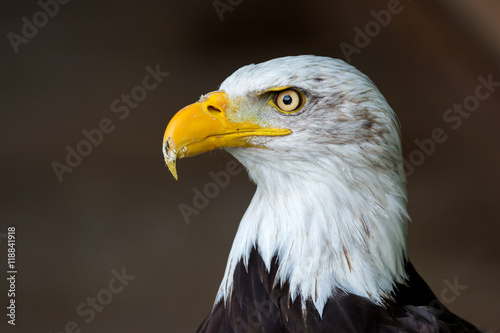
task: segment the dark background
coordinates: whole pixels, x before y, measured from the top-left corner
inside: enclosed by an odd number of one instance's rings
[[[374,20],[370,11],[386,9],[390,1],[242,1],[219,17],[212,1],[72,1],[59,7],[59,12],[15,53],[6,35],[11,32],[20,35],[24,16],[30,21],[41,8],[37,1],[1,1],[0,53],[1,167],[0,238],[12,224],[17,227],[17,317],[15,329],[7,324],[6,240],[0,239],[0,332],[63,332],[68,322],[74,321],[83,332],[193,332],[209,312],[224,271],[225,264],[238,223],[255,190],[244,172],[231,178],[231,183],[187,224],[177,208],[182,203],[192,206],[194,188],[202,189],[211,179],[208,172],[224,170],[229,159],[222,154],[208,154],[178,162],[179,182],[174,181],[162,160],[161,143],[165,126],[177,110],[197,100],[201,94],[217,89],[221,81],[241,66],[285,55],[316,54],[345,59],[339,43],[354,44],[355,28]],[[492,332],[500,328],[500,248],[499,199],[500,87],[455,130],[442,119],[445,111],[474,93],[480,76],[500,82],[500,3],[493,1],[401,1],[402,10],[357,54],[353,54],[351,63],[372,78],[398,115],[402,125],[405,158],[418,148],[414,140],[428,139],[435,128],[442,128],[447,137],[408,178],[409,210],[413,221],[410,225],[409,250],[413,263],[439,297],[445,296],[449,309]],[[103,118],[110,118],[115,128],[60,183],[51,165],[55,161],[65,164],[66,146],[74,148],[85,138],[81,131],[95,129]],[[171,74],[122,120],[109,107],[113,101],[142,83],[146,66],[156,67]],[[122,270],[136,277],[89,322],[75,312],[78,305],[108,287],[113,269]],[[455,282],[467,288],[454,295],[447,285]]]

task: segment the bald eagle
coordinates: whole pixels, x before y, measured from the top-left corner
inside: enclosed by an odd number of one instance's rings
[[[436,297],[411,264],[407,255],[407,200],[399,124],[394,112],[369,78],[341,60],[310,55],[284,57],[240,68],[222,83],[219,90],[203,95],[198,102],[184,108],[171,119],[165,132],[162,149],[168,167],[177,180],[176,160],[216,149],[223,148],[245,166],[250,177],[257,186],[256,192],[241,221],[230,252],[225,272],[210,315],[201,325],[199,332],[480,332],[473,325],[450,312]]]

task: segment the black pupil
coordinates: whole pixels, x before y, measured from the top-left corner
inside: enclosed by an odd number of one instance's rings
[[[290,95],[285,95],[283,98],[283,102],[285,105],[289,105],[291,104],[293,99],[292,98]]]

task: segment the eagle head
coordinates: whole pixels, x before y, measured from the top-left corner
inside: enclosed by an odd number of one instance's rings
[[[176,160],[220,148],[225,149],[245,166],[251,178],[257,185],[257,191],[240,224],[217,299],[227,299],[231,293],[233,270],[239,260],[247,261],[251,249],[257,247],[268,269],[275,256],[281,261],[275,284],[289,283],[292,299],[298,295],[312,300],[320,313],[327,299],[342,291],[365,296],[380,304],[391,294],[395,283],[405,281],[405,271],[407,220],[405,183],[399,125],[393,110],[369,78],[341,60],[307,55],[284,57],[240,68],[225,80],[218,90],[202,96],[199,101],[184,108],[173,117],[165,131],[163,149],[165,161],[177,180]]]

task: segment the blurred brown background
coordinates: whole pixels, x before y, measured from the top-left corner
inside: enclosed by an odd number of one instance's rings
[[[14,51],[8,36],[22,36],[23,16],[33,23],[33,15],[42,10],[38,1],[1,1],[0,83],[1,135],[0,267],[6,272],[7,245],[3,237],[9,225],[17,226],[17,327],[8,326],[4,310],[8,303],[6,279],[0,278],[0,332],[63,332],[68,322],[75,322],[83,332],[194,332],[211,308],[238,223],[255,190],[244,172],[231,178],[231,183],[187,224],[177,208],[182,203],[192,206],[193,188],[201,189],[210,181],[209,172],[225,169],[228,159],[220,154],[205,155],[179,162],[179,182],[174,181],[162,161],[161,144],[164,129],[175,112],[207,92],[217,89],[222,80],[243,65],[286,55],[315,54],[346,59],[339,45],[344,42],[354,46],[355,26],[363,30],[375,12],[386,9],[391,1],[231,1],[232,7],[220,18],[212,1],[72,1],[59,7],[59,11]],[[399,10],[359,53],[352,54],[352,64],[370,76],[398,114],[402,125],[405,158],[418,148],[414,140],[428,139],[435,128],[442,128],[448,138],[408,177],[409,207],[413,222],[410,226],[409,249],[413,263],[438,295],[446,297],[448,308],[472,322],[493,331],[499,328],[500,270],[499,156],[500,86],[455,130],[442,118],[446,110],[474,95],[479,75],[500,83],[500,4],[496,1],[400,1]],[[114,128],[71,173],[65,173],[60,183],[51,165],[55,161],[65,164],[66,146],[74,148],[85,138],[81,131],[96,129],[103,118],[110,118]],[[147,67],[157,67],[170,74],[122,120],[111,108],[112,102],[141,84]],[[106,298],[112,270],[122,270],[136,278],[110,300]],[[76,313],[77,306],[98,295],[108,303],[93,317]],[[467,289],[453,292],[447,285],[456,281]],[[43,25],[43,14],[35,17]]]

